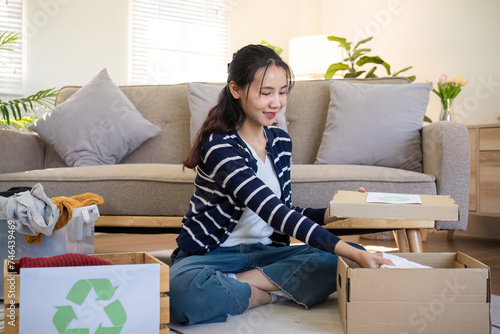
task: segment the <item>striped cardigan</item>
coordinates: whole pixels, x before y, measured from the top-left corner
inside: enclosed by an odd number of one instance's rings
[[[271,238],[273,245],[280,246],[288,245],[292,236],[314,247],[333,253],[335,246],[340,239],[320,226],[323,222],[325,209],[303,209],[292,206],[290,172],[292,143],[288,133],[276,127],[264,127],[268,140],[267,149],[280,183],[282,194],[281,200],[256,176],[257,162],[247,146],[237,133],[227,134],[212,134],[204,143],[195,181],[195,192],[191,199],[189,209],[183,220],[183,226],[177,241],[179,248],[188,255],[205,253],[218,247],[226,240],[238,222],[245,207],[248,207],[274,228]]]

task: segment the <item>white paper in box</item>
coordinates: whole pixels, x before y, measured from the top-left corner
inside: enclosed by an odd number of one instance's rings
[[[62,228],[53,232],[51,236],[42,235],[42,243],[37,245],[27,243],[23,234],[17,232],[11,233],[11,227],[14,223],[9,223],[5,214],[0,209],[0,257],[2,261],[8,258],[35,257],[46,257],[69,253],[93,254],[94,250],[94,224],[100,215],[96,204],[84,207],[73,209],[72,217],[68,224]],[[3,299],[3,281],[2,279],[0,294],[0,299]]]

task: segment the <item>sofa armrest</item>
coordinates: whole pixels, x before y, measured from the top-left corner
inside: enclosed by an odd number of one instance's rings
[[[25,171],[44,168],[44,160],[46,145],[44,141],[35,133],[28,133],[11,130],[0,130],[0,152],[1,155],[0,174]]]
[[[437,195],[450,195],[456,202],[459,206],[459,221],[436,221],[436,229],[441,230],[466,230],[468,219],[469,195],[470,167],[470,154],[468,130],[464,124],[453,122],[437,122],[423,127],[422,132],[423,164],[423,172],[436,176]]]

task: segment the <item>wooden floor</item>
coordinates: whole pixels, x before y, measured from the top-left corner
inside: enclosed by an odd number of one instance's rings
[[[452,241],[446,240],[446,232],[434,232],[429,234],[427,239],[423,244],[424,252],[451,252],[460,251],[479,260],[490,267],[491,271],[491,282],[492,294],[500,295],[500,240],[494,240],[471,238],[460,236],[455,236]],[[175,241],[176,235],[170,234],[129,234],[97,233],[95,237],[95,252],[98,253],[130,251],[154,251],[170,249],[175,249],[176,245]],[[364,239],[357,236],[351,236],[343,238],[349,241],[358,242],[364,246],[370,251],[376,251],[393,252],[397,251],[394,240],[374,240]]]

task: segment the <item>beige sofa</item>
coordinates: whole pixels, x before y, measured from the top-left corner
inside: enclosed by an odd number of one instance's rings
[[[179,227],[182,216],[186,213],[193,189],[194,171],[183,168],[181,164],[190,147],[190,117],[187,84],[174,85],[126,86],[120,87],[145,118],[161,128],[159,135],[147,141],[116,165],[109,165],[85,167],[67,167],[57,153],[36,134],[4,130],[0,130],[0,192],[18,186],[31,186],[41,182],[48,197],[69,196],[90,192],[102,195],[105,203],[100,209],[101,217],[97,224],[101,226]],[[462,124],[451,122],[437,122],[424,126],[421,132],[423,156],[423,173],[385,167],[361,165],[314,165],[325,127],[330,100],[329,80],[313,81],[298,81],[290,93],[286,113],[288,131],[293,141],[292,189],[294,205],[305,207],[326,207],[336,190],[356,190],[360,185],[370,191],[451,195],[460,206],[460,221],[438,221],[435,225],[436,229],[466,230],[468,217],[469,164],[469,145],[467,128]],[[404,78],[360,80],[364,83],[407,83]],[[64,101],[80,87],[63,87],[57,103]]]

